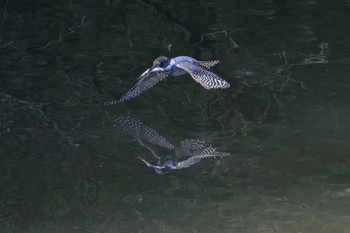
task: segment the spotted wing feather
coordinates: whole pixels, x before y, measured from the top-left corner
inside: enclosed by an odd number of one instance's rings
[[[230,87],[230,84],[226,81],[215,74],[201,67],[190,62],[184,61],[174,64],[179,68],[184,70],[189,73],[194,80],[198,83],[202,85],[205,89],[225,89]]]
[[[210,61],[198,61],[199,64],[204,67],[209,69],[214,66],[218,64],[220,62],[217,60],[212,60]]]
[[[228,156],[231,154],[224,152],[218,152],[216,148],[215,148],[209,143],[205,141],[197,139],[187,139],[182,141],[181,142],[181,146],[187,148],[191,150],[191,152],[195,154],[201,158],[212,157],[219,157]]]
[[[176,147],[169,142],[155,130],[145,125],[138,120],[132,117],[127,116],[123,116],[116,119],[115,118],[115,122],[124,129],[125,132],[130,135],[137,139],[140,144],[150,150],[153,155],[158,158],[162,157],[162,155],[168,153]]]
[[[185,160],[181,161],[176,164],[177,169],[180,169],[189,167],[195,164],[200,162],[203,158],[214,157],[215,157],[214,155],[202,154],[198,154],[200,155],[196,155],[189,158]]]
[[[176,147],[167,141],[165,137],[161,136],[157,131],[149,127],[141,122],[135,118],[127,116],[121,116],[116,119],[115,122],[119,124],[127,133],[139,140],[148,141],[149,143],[156,144],[162,147],[169,149],[173,149]]]
[[[166,78],[168,74],[164,72],[158,72],[154,73],[148,73],[140,77],[140,80],[125,94],[120,98],[116,100],[106,102],[104,105],[109,106],[127,101],[134,98],[155,85]]]

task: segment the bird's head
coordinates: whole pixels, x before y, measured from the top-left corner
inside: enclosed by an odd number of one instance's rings
[[[177,162],[172,159],[168,159],[164,161],[164,166],[171,169],[175,169],[177,168],[176,164],[177,166]]]
[[[151,68],[151,69],[154,68],[164,68],[168,66],[170,62],[170,59],[164,56],[160,56],[154,60],[153,65]]]
[[[164,67],[165,68],[169,65],[170,61],[170,59],[164,56],[160,56],[154,60],[152,67],[148,69],[143,73],[141,74],[140,78],[146,76],[144,75],[149,75],[149,74],[157,72],[164,71]]]

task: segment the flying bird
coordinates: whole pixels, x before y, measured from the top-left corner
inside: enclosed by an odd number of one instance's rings
[[[109,106],[127,101],[134,98],[155,85],[169,76],[178,76],[183,75],[187,73],[191,75],[192,78],[206,89],[225,89],[230,87],[229,83],[212,72],[207,70],[219,63],[219,60],[202,61],[198,61],[192,57],[184,56],[180,56],[172,58],[168,58],[164,56],[160,56],[154,60],[152,67],[146,70],[139,78],[138,82],[128,91],[124,95],[118,99],[106,102],[105,105]]]

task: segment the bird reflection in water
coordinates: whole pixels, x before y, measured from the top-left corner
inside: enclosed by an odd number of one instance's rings
[[[225,152],[219,152],[209,143],[205,141],[197,139],[188,139],[182,140],[179,148],[169,142],[155,130],[145,125],[135,118],[127,116],[122,116],[114,120],[125,132],[138,140],[139,144],[148,149],[153,155],[155,161],[149,161],[139,156],[138,159],[144,162],[147,166],[152,168],[159,174],[164,174],[172,170],[186,168],[198,163],[204,158],[213,157],[222,157],[231,155]]]

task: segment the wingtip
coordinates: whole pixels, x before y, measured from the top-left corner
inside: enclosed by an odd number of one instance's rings
[[[117,100],[111,100],[113,101],[108,101],[104,102],[104,106],[109,107],[110,107],[119,103],[119,101]]]

